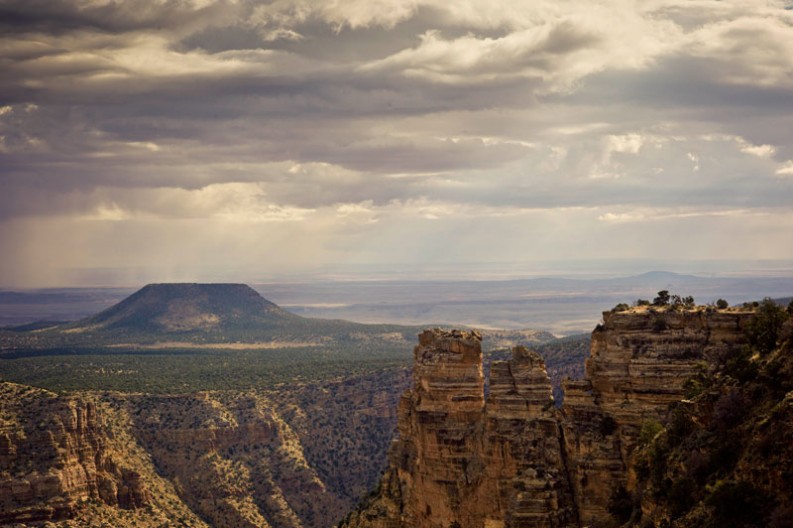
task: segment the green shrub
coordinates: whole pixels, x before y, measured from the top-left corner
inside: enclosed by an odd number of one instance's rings
[[[744,347],[732,352],[732,356],[727,357],[723,369],[723,373],[735,379],[744,383],[753,380],[757,377],[759,370],[758,366],[751,358],[752,352],[749,347]]]
[[[676,445],[681,444],[682,440],[693,432],[695,425],[686,409],[678,407],[671,413],[667,427],[667,439],[670,445]]]
[[[714,405],[712,420],[713,427],[719,430],[728,430],[733,428],[740,423],[745,417],[749,403],[740,390],[734,389],[720,396]]]
[[[695,398],[701,394],[711,386],[713,382],[713,378],[708,370],[708,364],[705,362],[699,362],[696,367],[696,373],[684,382],[683,387],[687,399]]]
[[[653,300],[652,304],[655,306],[665,306],[669,305],[671,298],[668,290],[661,290]]]
[[[650,444],[658,433],[663,430],[663,426],[656,420],[652,419],[645,419],[642,423],[638,439],[639,446],[646,446]]]
[[[741,454],[741,445],[735,435],[731,435],[724,438],[711,452],[709,464],[708,473],[712,475],[725,475],[732,471],[736,464]]]
[[[789,315],[770,298],[766,298],[757,308],[754,315],[747,328],[748,338],[753,349],[758,351],[761,355],[765,355],[773,351],[776,347],[779,334],[782,327]]]

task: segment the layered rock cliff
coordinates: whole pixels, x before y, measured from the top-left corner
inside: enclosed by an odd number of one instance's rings
[[[84,504],[90,501],[127,510],[137,509],[151,504],[151,492],[142,480],[138,468],[125,459],[124,452],[113,438],[109,437],[99,421],[96,405],[91,401],[74,397],[61,397],[49,392],[20,385],[5,383],[0,385],[0,400],[3,406],[0,427],[0,524],[57,520],[73,517]]]
[[[565,526],[573,523],[575,514],[571,491],[567,478],[567,465],[551,391],[551,383],[540,355],[521,347],[512,350],[512,360],[494,363],[491,368],[489,394],[484,412],[484,428],[482,436],[482,462],[485,468],[478,489],[478,502],[484,514],[484,524],[476,523],[467,525],[497,527]]]
[[[670,405],[683,399],[685,382],[701,369],[714,364],[717,357],[731,354],[746,342],[746,327],[753,316],[752,310],[719,311],[702,309],[678,310],[667,308],[643,308],[620,312],[604,312],[604,323],[593,331],[590,356],[586,361],[586,380],[564,382],[565,401],[561,420],[570,467],[570,478],[576,499],[579,518],[584,525],[602,523],[610,519],[608,508],[610,500],[622,489],[632,491],[635,487],[635,476],[632,466],[632,457],[643,424],[664,422],[667,418]]]
[[[637,483],[632,495],[634,517],[640,515],[646,526],[680,528],[740,527],[784,528],[793,526],[793,411],[793,302],[784,310],[769,299],[758,306],[747,328],[748,343],[729,354],[717,354],[709,368],[699,372],[685,385],[686,399],[674,404],[668,420],[661,426],[656,425],[654,435],[640,434],[640,442],[632,457]]]
[[[685,380],[737,351],[746,341],[746,328],[754,315],[751,310],[644,308],[604,313],[604,322],[594,330],[584,381],[566,381],[564,406],[555,410],[545,366],[539,356],[522,348],[514,348],[512,359],[492,365],[489,396],[484,397],[480,345],[475,335],[463,332],[426,331],[416,346],[413,387],[400,401],[399,436],[390,453],[390,465],[375,496],[347,518],[346,526],[460,528],[609,526],[613,521],[614,503],[624,496],[631,497],[639,486],[634,461],[639,436],[647,425],[666,422],[671,405],[684,399]]]
[[[490,393],[485,399],[480,340],[478,334],[458,331],[446,332],[436,329],[423,332],[414,353],[415,362],[413,388],[401,398],[399,410],[399,435],[390,452],[390,464],[377,494],[367,507],[352,513],[346,522],[350,526],[445,528],[451,526],[462,528],[512,526],[565,526],[573,521],[573,502],[567,479],[561,436],[551,393],[551,385],[541,358],[523,347],[514,348],[512,360],[494,362],[491,368]]]
[[[767,340],[767,327],[756,325],[756,309],[675,309],[671,307],[644,307],[604,313],[604,322],[593,332],[585,379],[566,382],[564,406],[555,408],[545,364],[536,353],[517,346],[508,361],[494,361],[485,381],[478,333],[434,330],[422,332],[414,352],[413,387],[399,398],[396,392],[409,381],[401,374],[382,374],[268,391],[220,391],[168,396],[90,392],[66,396],[9,383],[0,383],[0,524],[32,524],[65,519],[62,526],[317,527],[330,525],[373,483],[397,412],[399,436],[389,449],[388,465],[376,491],[344,521],[346,526],[461,528],[616,526],[641,520],[649,526],[697,527],[726,526],[725,520],[751,518],[733,526],[791,526],[793,522],[793,454],[789,440],[793,427],[793,320],[788,315],[774,323],[782,347],[757,349],[753,339]]]
[[[169,526],[233,528],[246,527],[300,528],[325,527],[337,522],[377,480],[392,436],[398,399],[407,381],[407,371],[392,370],[318,384],[295,385],[271,391],[222,391],[180,395],[158,395],[87,392],[65,396],[13,383],[0,383],[0,525],[38,525],[55,520],[63,526],[163,527]]]

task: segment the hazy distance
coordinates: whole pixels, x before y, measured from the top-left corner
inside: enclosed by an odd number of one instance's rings
[[[425,326],[439,325],[489,328],[546,330],[561,335],[590,332],[599,320],[599,313],[621,303],[631,303],[640,298],[651,300],[661,288],[683,296],[692,295],[700,304],[711,303],[723,298],[734,304],[769,297],[788,297],[793,295],[793,276],[699,276],[660,272],[650,272],[634,276],[573,278],[555,277],[504,280],[404,279],[335,280],[331,279],[294,281],[284,280],[251,284],[262,296],[289,311],[303,316],[371,323],[388,323]],[[0,291],[0,326],[19,325],[42,320],[75,320],[93,315],[128,296],[137,288],[66,288],[9,292]]]

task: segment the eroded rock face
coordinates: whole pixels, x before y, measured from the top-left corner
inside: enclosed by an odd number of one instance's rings
[[[610,496],[620,485],[631,491],[635,484],[631,461],[643,423],[652,420],[662,422],[666,419],[670,405],[685,398],[684,383],[701,368],[706,368],[719,356],[727,354],[745,343],[745,328],[753,315],[752,311],[678,310],[663,308],[603,313],[604,322],[592,334],[590,356],[586,361],[586,380],[564,383],[565,399],[562,422],[571,480],[581,523],[603,523],[611,518],[607,510]]]
[[[320,524],[320,520],[337,518],[342,515],[344,503],[332,490],[328,490],[306,459],[298,435],[273,409],[274,405],[263,395],[202,393],[197,395],[148,397],[137,405],[145,409],[139,413],[135,426],[143,445],[151,454],[160,471],[178,486],[181,495],[190,508],[218,528],[274,526],[292,528]]]
[[[97,411],[94,403],[75,397],[61,397],[49,392],[20,385],[5,383],[1,386],[3,407],[3,420],[0,424],[0,524],[30,522],[65,519],[73,515],[79,503],[92,500],[125,509],[134,509],[146,505],[149,500],[149,493],[136,470],[115,456],[97,420]],[[37,420],[29,420],[28,416],[36,416]]]
[[[527,527],[571,525],[573,511],[549,379],[541,357],[521,347],[514,349],[512,360],[493,363],[491,371],[490,394],[485,402],[480,339],[476,334],[456,331],[446,332],[435,329],[421,333],[415,352],[414,386],[401,398],[399,410],[399,435],[390,452],[391,464],[382,481],[378,494],[368,508],[352,514],[347,522],[351,526],[446,528],[452,526],[463,528],[516,526]]]
[[[397,400],[409,380],[409,372],[391,370],[317,384],[297,385],[270,391],[224,391],[174,395],[155,395],[88,392],[66,396],[11,383],[0,383],[0,525],[63,520],[63,526],[102,526],[152,528],[167,526],[234,528],[246,527],[317,528],[335,524],[377,482],[396,421]]]
[[[698,370],[745,343],[745,328],[753,315],[751,311],[644,309],[604,314],[604,322],[593,333],[585,380],[565,382],[565,403],[560,411],[553,407],[550,382],[541,357],[523,348],[515,348],[511,360],[492,363],[489,394],[486,401],[482,392],[481,352],[476,336],[463,332],[424,331],[415,349],[414,387],[403,396],[399,409],[399,436],[392,448],[389,468],[374,499],[347,518],[347,526],[461,528],[601,526],[613,522],[608,510],[610,498],[621,486],[630,492],[636,484],[631,463],[643,422],[666,419],[670,405],[684,398],[684,382]]]
[[[658,417],[664,413],[668,404],[679,400],[684,396],[683,383],[696,372],[699,364],[712,362],[713,358],[745,343],[745,329],[754,312],[721,311],[678,311],[667,309],[615,313],[607,312],[603,314],[604,324],[593,332],[590,356],[586,362],[586,374],[599,398],[601,408],[623,425],[636,424],[637,418],[654,411]]]
[[[461,332],[448,333],[432,329],[421,334],[414,350],[414,371],[413,388],[400,399],[398,427],[400,437],[391,455],[392,463],[396,463],[398,479],[404,491],[404,516],[416,526],[443,526],[438,520],[458,521],[469,513],[465,509],[474,501],[472,482],[481,474],[481,464],[478,458],[481,425],[481,414],[484,407],[484,383],[480,339],[472,334]]]
[[[482,444],[483,477],[478,484],[478,504],[483,514],[484,523],[475,523],[470,526],[548,527],[571,526],[574,520],[574,511],[556,409],[553,404],[551,384],[542,359],[539,355],[522,347],[513,348],[511,361],[496,362],[491,366],[490,390],[484,414],[484,428]]]

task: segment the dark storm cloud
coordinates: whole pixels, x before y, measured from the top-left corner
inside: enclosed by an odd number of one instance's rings
[[[300,233],[328,252],[311,257],[344,259],[337,249],[369,255],[387,241],[405,243],[412,235],[428,247],[474,221],[503,235],[522,236],[508,218],[542,218],[554,237],[518,222],[551,253],[589,233],[642,233],[649,221],[683,223],[706,216],[713,227],[746,218],[753,225],[790,222],[785,212],[793,201],[793,14],[775,0],[653,0],[639,5],[621,0],[502,2],[271,0],[133,0],[0,0],[0,225],[0,243],[24,257],[23,242],[56,222],[79,224],[85,253],[105,242],[111,231],[135,232],[135,239],[199,240],[209,224],[268,225],[264,246]],[[241,230],[234,230],[240,248],[252,245]],[[427,230],[427,222],[442,222],[444,227]]]
[[[204,7],[195,2],[185,0],[165,1],[143,1],[135,0],[119,2],[97,2],[74,0],[4,0],[0,5],[0,29],[5,33],[40,33],[58,35],[74,31],[91,30],[108,33],[119,33],[143,30],[183,30],[202,26],[210,21],[227,20],[235,11],[236,2],[214,2]]]

